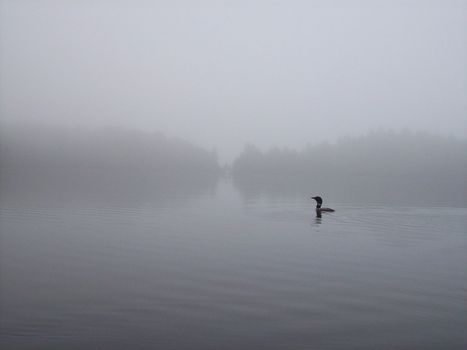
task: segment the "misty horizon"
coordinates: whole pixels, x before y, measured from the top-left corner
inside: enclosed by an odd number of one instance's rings
[[[282,350],[467,349],[467,268],[467,0],[0,0],[0,346],[2,350],[58,349],[219,350]]]
[[[224,166],[231,167],[246,150],[252,146],[260,152],[265,153],[277,151],[294,152],[302,152],[311,147],[328,147],[337,145],[350,140],[354,140],[377,135],[392,135],[393,137],[404,135],[408,137],[436,138],[440,140],[450,140],[454,142],[467,143],[467,137],[458,136],[453,133],[444,134],[435,131],[411,130],[407,128],[401,129],[375,128],[359,134],[344,134],[334,139],[316,141],[311,138],[298,147],[287,144],[279,145],[274,144],[267,146],[261,146],[254,142],[246,142],[238,148],[237,152],[232,154],[227,158],[221,156],[218,147],[214,145],[208,148],[189,139],[176,135],[168,134],[162,130],[146,130],[130,127],[112,125],[92,126],[85,127],[81,125],[66,125],[46,123],[16,122],[10,122],[2,123],[0,120],[0,138],[8,139],[9,133],[17,134],[26,132],[29,136],[29,140],[23,141],[34,141],[35,137],[35,131],[38,131],[38,135],[44,132],[59,136],[62,141],[65,141],[64,135],[92,134],[121,133],[136,136],[149,137],[153,136],[160,137],[164,139],[182,143],[192,147],[202,149],[212,155],[217,161],[219,166]],[[3,146],[7,146],[8,143],[3,142]]]
[[[376,129],[408,130],[467,137],[467,23],[466,1],[456,0],[405,1],[379,2],[362,0],[350,1],[234,2],[203,1],[199,6],[186,1],[134,1],[131,6],[125,1],[84,1],[67,3],[51,0],[32,2],[1,0],[0,5],[0,113],[2,123],[19,121],[90,127],[113,126],[160,132],[188,140],[207,149],[216,148],[221,160],[229,162],[250,142],[263,150],[274,147],[304,148],[308,142],[334,141],[347,135],[359,136]]]
[[[0,157],[2,161],[0,180],[4,192],[14,193],[41,192],[72,198],[79,194],[100,194],[103,200],[110,194],[135,198],[142,196],[148,200],[160,193],[197,192],[211,188],[214,192],[220,179],[232,179],[235,188],[247,196],[265,194],[272,195],[305,197],[310,193],[323,193],[339,201],[415,205],[466,205],[467,187],[465,183],[467,139],[460,139],[421,132],[379,130],[357,137],[344,137],[335,142],[310,143],[304,148],[271,148],[263,151],[253,144],[247,144],[231,163],[221,161],[214,149],[208,150],[180,138],[133,129],[117,128],[77,128],[24,124],[3,126],[0,132]]]

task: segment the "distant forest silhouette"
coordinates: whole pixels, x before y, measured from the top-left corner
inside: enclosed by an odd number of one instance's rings
[[[248,197],[262,194],[275,195],[291,195],[304,196],[308,194],[321,194],[334,201],[352,202],[407,204],[454,205],[465,206],[467,202],[467,143],[453,138],[410,132],[376,131],[360,137],[344,137],[334,144],[324,143],[306,147],[302,150],[284,149],[275,148],[264,152],[252,145],[247,145],[242,153],[234,162],[232,168],[234,183]]]
[[[141,131],[116,128],[103,128],[95,130],[80,128],[72,128],[30,125],[15,125],[1,129],[0,156],[1,164],[0,183],[4,191],[27,191],[32,192],[53,190],[60,194],[74,194],[119,195],[124,198],[133,196],[150,198],[168,192],[179,192],[183,191],[194,192],[214,187],[221,172],[215,152],[205,150],[182,139],[166,137],[163,133],[149,133]]]
[[[432,205],[454,205],[465,206],[467,202],[467,142],[453,138],[410,132],[376,131],[360,137],[346,137],[333,144],[325,143],[308,146],[301,150],[275,148],[263,152],[248,144],[229,169],[235,187],[246,197],[267,196],[295,196],[306,198],[312,195],[322,195],[327,203],[336,202]],[[220,167],[215,151],[209,151],[181,139],[168,137],[163,134],[115,128],[104,128],[96,130],[32,125],[5,125],[0,131],[0,179],[1,193],[30,193],[47,191],[60,195],[90,193],[97,195],[146,198],[160,197],[165,193],[202,193],[215,190],[216,184],[226,171]]]

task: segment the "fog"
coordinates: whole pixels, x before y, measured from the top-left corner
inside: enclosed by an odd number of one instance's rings
[[[0,5],[0,112],[2,125],[19,122],[88,128],[111,127],[138,129],[148,133],[157,132],[185,139],[208,150],[216,149],[221,164],[232,162],[248,142],[265,151],[273,147],[289,147],[300,150],[310,143],[331,142],[348,135],[358,137],[378,128],[421,131],[460,138],[467,137],[467,6],[465,1],[200,1],[32,1],[1,0]]]
[[[0,348],[5,349],[281,349],[467,349],[465,292],[467,288],[467,0],[0,0]],[[311,196],[324,198],[323,208],[318,206]]]
[[[58,199],[77,198],[132,201],[154,201],[166,196],[197,194],[215,191],[218,182],[232,180],[235,186],[246,199],[262,196],[306,197],[310,193],[319,193],[336,202],[433,206],[467,206],[467,171],[467,141],[418,132],[399,132],[379,130],[360,137],[345,137],[334,143],[311,144],[302,149],[284,148],[273,148],[263,152],[254,145],[247,145],[230,166],[222,166],[215,151],[207,150],[181,139],[169,137],[161,133],[150,133],[137,130],[114,128],[87,129],[27,124],[14,124],[2,128],[0,143],[0,182],[3,197],[23,195]]]
[[[444,204],[465,205],[465,158],[467,131],[467,4],[463,1],[353,1],[231,2],[203,1],[196,4],[186,1],[2,1],[0,9],[0,127],[3,189],[18,190],[54,188],[61,195],[67,191],[148,196],[171,189],[186,191],[213,189],[221,178],[230,178],[245,195],[268,193],[302,194],[311,191],[325,193],[340,200],[391,201],[417,199],[418,204],[444,196]]]
[[[69,128],[30,124],[17,124],[4,127],[0,135],[0,157],[2,164],[0,171],[0,183],[3,199],[23,197],[26,201],[41,200],[77,201],[76,200],[139,202],[152,201],[182,193],[186,196],[212,191],[221,173],[216,154],[212,151],[208,151],[180,139],[167,137],[161,133],[146,133],[141,131],[116,128],[102,128],[94,130],[82,128]]]
[[[334,144],[324,143],[299,150],[289,149],[271,149],[266,152],[262,152],[252,145],[248,145],[233,164],[233,181],[246,197],[266,195],[270,197],[291,196],[303,197],[305,193],[321,193],[331,200],[342,202],[373,204],[379,204],[433,206],[467,206],[467,160],[466,156],[467,142],[421,133],[383,131],[379,130],[360,137],[344,137]]]

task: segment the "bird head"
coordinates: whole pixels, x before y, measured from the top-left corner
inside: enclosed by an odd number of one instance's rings
[[[315,200],[320,207],[323,201],[321,197],[319,196],[313,196],[315,197],[310,197]]]
[[[313,196],[315,197],[310,197],[316,201],[316,202],[321,203],[323,202],[322,198],[319,196]]]

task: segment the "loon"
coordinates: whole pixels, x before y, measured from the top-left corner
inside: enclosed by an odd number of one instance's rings
[[[321,197],[320,196],[316,196],[314,197],[310,197],[313,199],[317,202],[316,209],[316,213],[318,217],[321,217],[321,213],[324,212],[332,212],[336,211],[334,209],[321,207],[323,201]]]

